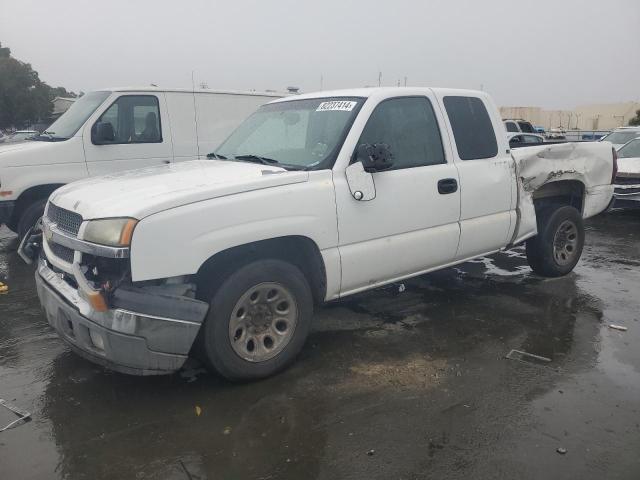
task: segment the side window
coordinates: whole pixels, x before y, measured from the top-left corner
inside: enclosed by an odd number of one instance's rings
[[[370,144],[385,143],[389,145],[394,157],[394,164],[392,169],[400,169],[446,163],[439,127],[430,101],[424,97],[405,97],[386,100],[382,102],[375,108],[364,129],[358,144],[366,143]]]
[[[505,122],[507,132],[511,132],[514,133],[519,132],[517,125],[516,126],[515,122]]]
[[[493,125],[484,104],[480,98],[459,96],[445,96],[444,101],[445,108],[450,121],[460,159],[469,160],[492,158],[498,154],[498,148]]]
[[[106,143],[114,144],[162,143],[161,125],[158,98],[152,95],[126,95],[118,98],[101,116],[97,123],[109,123],[113,128],[114,140]]]

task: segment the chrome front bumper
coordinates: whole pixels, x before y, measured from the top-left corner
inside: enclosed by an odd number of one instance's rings
[[[95,311],[88,302],[81,297],[77,291],[47,265],[45,259],[40,259],[35,275],[38,296],[49,323],[72,349],[85,358],[114,370],[129,374],[146,375],[167,374],[179,369],[185,363],[202,321],[181,320],[140,313],[120,308],[110,309],[104,312]],[[154,297],[150,294],[148,302],[153,303]]]
[[[619,183],[614,185],[614,198],[615,200],[613,208],[640,208],[640,179],[637,183]]]

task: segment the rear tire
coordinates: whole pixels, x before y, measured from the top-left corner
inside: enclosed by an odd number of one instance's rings
[[[572,271],[579,260],[583,249],[585,235],[584,230],[583,220],[579,212],[574,207],[566,206],[542,210],[538,212],[538,235],[528,240],[526,244],[526,254],[529,265],[536,274],[547,277],[557,277],[565,275]]]
[[[313,299],[310,287],[304,275],[296,266],[281,260],[268,259],[252,262],[242,267],[230,275],[213,294],[210,303],[210,310],[201,332],[201,350],[208,364],[223,376],[234,381],[243,381],[264,378],[276,373],[291,364],[302,348],[309,333],[313,311]]]
[[[37,220],[43,216],[46,204],[46,199],[36,201],[23,210],[17,225],[16,232],[18,235],[20,240],[22,240],[29,230],[31,228],[36,224]]]

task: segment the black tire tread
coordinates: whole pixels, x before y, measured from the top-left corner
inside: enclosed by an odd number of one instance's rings
[[[565,275],[572,271],[580,258],[584,243],[584,228],[582,216],[578,210],[570,206],[562,206],[556,207],[550,206],[537,211],[538,235],[526,241],[526,254],[529,265],[536,274],[547,277],[557,277]],[[558,265],[553,256],[553,241],[556,229],[566,219],[573,221],[577,226],[579,235],[578,252],[573,262],[567,265]]]
[[[210,309],[201,332],[199,349],[209,367],[231,381],[247,381],[268,377],[280,371],[291,364],[302,348],[310,329],[313,312],[313,299],[310,286],[303,273],[294,265],[284,261],[275,259],[264,259],[248,263],[229,275],[213,293],[210,302]],[[228,338],[228,323],[231,312],[238,298],[251,286],[265,281],[277,281],[285,284],[295,296],[300,314],[293,338],[283,351],[273,358],[261,363],[252,363],[242,359],[233,351]]]

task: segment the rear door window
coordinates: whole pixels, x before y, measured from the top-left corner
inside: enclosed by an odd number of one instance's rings
[[[445,108],[451,124],[459,157],[463,160],[473,160],[491,158],[495,157],[498,152],[497,142],[492,122],[484,104],[480,98],[461,96],[447,96],[443,99]]]

